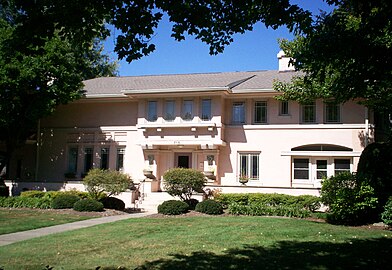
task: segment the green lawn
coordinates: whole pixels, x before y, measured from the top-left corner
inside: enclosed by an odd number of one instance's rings
[[[338,269],[388,269],[387,265],[392,265],[392,231],[347,227],[296,219],[257,217],[228,217],[146,218],[132,219],[44,237],[0,247],[0,268],[8,269],[44,269],[47,264],[57,269],[94,269],[99,266],[117,270],[121,266],[127,269],[201,269]]]
[[[33,229],[50,226],[72,222],[91,218],[91,217],[69,214],[65,213],[61,214],[55,211],[46,210],[44,211],[37,209],[12,209],[0,208],[0,235],[5,234]]]

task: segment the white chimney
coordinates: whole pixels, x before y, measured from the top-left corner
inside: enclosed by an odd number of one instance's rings
[[[290,63],[291,58],[286,56],[285,52],[282,50],[281,49],[277,55],[278,60],[279,64],[279,71],[293,71],[295,70],[294,66]]]

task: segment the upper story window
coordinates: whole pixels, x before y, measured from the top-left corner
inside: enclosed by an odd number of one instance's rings
[[[301,122],[304,123],[315,123],[316,121],[316,106],[315,102],[313,102],[311,103],[302,105]]]
[[[211,120],[212,113],[211,112],[211,99],[202,99],[201,110],[201,118],[203,121],[207,121]]]
[[[245,102],[233,102],[232,107],[232,123],[235,124],[244,124],[245,122]]]
[[[148,101],[148,106],[147,110],[148,110],[147,120],[151,122],[153,122],[157,120],[157,101]]]
[[[173,100],[167,100],[165,103],[165,112],[164,119],[167,121],[173,121],[175,118],[175,101]]]
[[[340,104],[333,102],[329,101],[331,102],[326,102],[324,103],[325,109],[325,122],[328,123],[337,123],[341,122],[340,117]]]
[[[279,115],[289,115],[289,102],[287,101],[280,101],[279,108]]]
[[[256,101],[254,105],[254,123],[257,124],[263,123],[267,123],[267,102],[265,101]]]
[[[193,100],[184,100],[183,103],[183,114],[182,118],[183,120],[187,120],[189,121],[193,119]]]

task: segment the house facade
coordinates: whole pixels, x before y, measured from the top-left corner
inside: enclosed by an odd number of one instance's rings
[[[280,70],[265,71],[149,76],[99,78],[85,81],[85,97],[68,105],[60,106],[54,115],[41,120],[38,129],[38,144],[28,144],[16,154],[10,168],[10,178],[25,182],[58,185],[65,182],[77,185],[90,168],[114,169],[128,173],[136,183],[143,183],[144,192],[155,193],[163,190],[163,173],[173,167],[193,168],[204,172],[211,188],[218,188],[225,192],[272,192],[292,194],[318,194],[322,177],[335,175],[343,171],[355,171],[362,150],[373,139],[372,116],[365,107],[355,102],[337,104],[330,101],[317,100],[310,104],[303,105],[292,101],[278,101],[273,86],[274,80],[289,81],[296,73],[288,68],[287,59],[278,54]],[[246,178],[246,185],[240,182]]]

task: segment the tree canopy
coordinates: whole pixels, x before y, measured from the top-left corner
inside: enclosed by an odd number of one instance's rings
[[[44,18],[47,14],[44,7],[37,8],[38,4],[28,1],[1,1],[0,9],[0,141],[3,147],[0,148],[1,155],[0,172],[10,159],[13,152],[31,136],[35,133],[38,120],[52,113],[59,104],[65,104],[82,96],[83,80],[100,76],[114,75],[116,71],[116,64],[110,62],[108,56],[102,54],[101,35],[91,31],[87,36],[79,35],[77,31],[82,31],[75,25],[75,29],[69,28],[66,33],[64,26],[56,25],[56,21],[60,18],[54,15],[55,20],[50,21]],[[47,2],[51,1],[35,1],[35,3]]]
[[[336,9],[328,14],[323,14],[316,19],[312,27],[307,29],[305,34],[297,37],[292,41],[283,40],[280,44],[286,55],[293,58],[296,69],[304,72],[302,77],[294,78],[291,83],[277,83],[275,89],[284,92],[283,98],[298,100],[302,102],[315,98],[334,99],[338,102],[343,102],[354,99],[360,100],[370,107],[379,110],[392,110],[392,102],[392,2],[387,0],[366,1],[362,0],[338,0],[326,2],[337,5]]]

